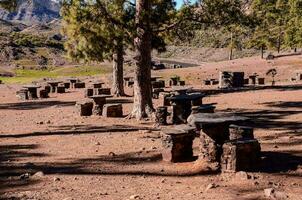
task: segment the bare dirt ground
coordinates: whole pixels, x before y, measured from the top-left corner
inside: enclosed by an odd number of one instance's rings
[[[255,135],[261,143],[262,151],[262,168],[256,172],[249,172],[250,178],[237,174],[208,173],[194,162],[172,164],[161,162],[161,146],[159,131],[154,127],[151,119],[141,122],[135,120],[119,119],[110,119],[96,116],[88,117],[81,117],[76,114],[74,105],[76,101],[84,98],[83,90],[72,90],[65,94],[52,94],[50,99],[44,100],[21,102],[16,99],[15,92],[22,86],[18,85],[0,85],[0,199],[63,199],[67,200],[90,199],[145,199],[149,200],[158,199],[187,199],[198,200],[203,199],[248,200],[265,199],[263,189],[273,187],[289,196],[288,199],[302,200],[302,85],[292,83],[287,81],[293,74],[295,70],[301,69],[302,57],[284,58],[269,63],[255,58],[250,58],[228,62],[212,63],[192,68],[172,70],[165,70],[156,72],[164,77],[175,74],[179,75],[196,88],[203,88],[200,81],[205,78],[216,77],[220,69],[227,69],[244,71],[248,73],[256,72],[264,76],[266,70],[272,67],[277,68],[280,87],[212,95],[205,98],[205,103],[217,103],[217,111],[235,112],[241,115],[251,117],[254,121]],[[130,112],[132,99],[127,98],[109,100],[113,102],[123,102],[125,115]],[[198,156],[198,139],[194,145],[194,154]],[[212,188],[207,190],[208,185],[212,183]],[[160,101],[156,100],[154,105],[159,105]],[[31,174],[28,179],[26,173]]]

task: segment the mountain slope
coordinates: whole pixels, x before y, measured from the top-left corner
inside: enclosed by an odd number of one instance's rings
[[[49,22],[60,17],[59,13],[60,11],[60,4],[54,1],[50,0],[18,0],[17,8],[15,12],[10,12],[3,9],[0,9],[0,19],[8,21],[22,22],[21,23],[29,25],[36,24],[44,24]]]

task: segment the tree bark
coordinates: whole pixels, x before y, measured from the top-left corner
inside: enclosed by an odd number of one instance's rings
[[[233,60],[233,34],[231,31],[231,40],[230,49],[229,56],[229,60]]]
[[[112,92],[114,96],[125,96],[123,80],[123,64],[124,60],[123,55],[123,45],[121,40],[120,42],[118,42],[115,53],[113,55],[113,77]]]
[[[132,113],[131,112],[130,117],[134,117],[139,120],[150,116],[154,111],[152,100],[151,72],[151,42],[150,11],[151,7],[150,0],[136,0],[136,27],[137,35],[134,41],[135,51],[135,56],[134,58],[136,67],[134,81],[134,101]]]

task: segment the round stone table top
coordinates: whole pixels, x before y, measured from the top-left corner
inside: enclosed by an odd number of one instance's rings
[[[47,81],[48,84],[55,84],[62,83],[62,81]]]
[[[167,97],[168,100],[175,101],[179,101],[183,100],[187,101],[185,100],[190,101],[195,100],[205,97],[205,95],[201,93],[192,93],[190,94],[182,94],[169,97]]]
[[[162,129],[162,133],[163,133],[167,135],[181,135],[190,134],[190,133],[194,134],[195,128],[191,126],[185,125],[177,125],[173,126],[165,128]]]
[[[40,88],[42,86],[34,85],[25,85],[21,87],[26,88],[30,88],[28,89],[33,88]]]
[[[93,99],[104,98],[110,98],[114,96],[111,95],[95,95],[87,97]]]
[[[189,116],[188,120],[187,120],[190,125],[201,124],[211,124],[226,123],[230,123],[244,121],[246,121],[250,118],[240,116],[230,113],[197,113]]]

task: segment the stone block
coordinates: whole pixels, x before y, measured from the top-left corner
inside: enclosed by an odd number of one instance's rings
[[[44,90],[48,91],[46,92],[49,93],[51,92],[51,86],[47,85],[44,87]]]
[[[103,116],[106,117],[112,117],[116,118],[123,117],[123,109],[122,104],[105,104],[103,107]]]
[[[111,88],[99,88],[95,89],[95,95],[110,95],[111,93]]]
[[[258,76],[256,81],[258,85],[265,85],[265,78],[260,78]]]
[[[175,126],[171,128],[163,129],[161,135],[162,143],[163,147],[162,154],[163,160],[169,162],[174,162],[191,161],[193,158],[193,141],[195,137],[195,129],[189,126],[185,125],[178,125],[180,126]]]
[[[28,100],[29,99],[28,94],[28,90],[26,89],[22,89],[16,92],[16,96],[21,100]]]
[[[69,82],[65,82],[63,83],[65,88],[68,89],[72,88],[71,87],[71,83]]]
[[[74,88],[80,89],[81,88],[85,88],[85,82],[77,82],[75,83],[74,84]]]
[[[93,106],[93,102],[88,100],[84,100],[86,101],[80,101],[76,103],[76,109],[80,116],[91,116],[92,114]]]
[[[249,139],[245,139],[241,140],[238,140],[226,142],[223,146],[223,152],[221,158],[221,170],[224,172],[229,172],[248,171],[252,171],[256,170],[260,163],[260,155],[261,149],[260,145],[258,141],[254,139],[248,140]]]

